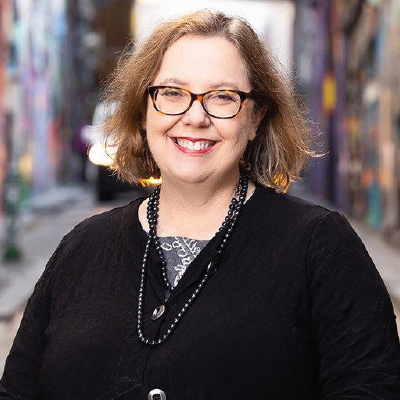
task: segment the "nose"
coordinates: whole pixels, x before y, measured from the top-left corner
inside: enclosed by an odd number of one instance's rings
[[[205,127],[209,126],[210,122],[210,119],[208,115],[205,111],[200,101],[199,100],[195,100],[191,106],[183,116],[182,121],[183,123],[192,125],[198,127]]]

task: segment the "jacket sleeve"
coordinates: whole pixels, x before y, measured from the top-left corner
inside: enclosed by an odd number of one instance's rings
[[[343,216],[337,213],[329,213],[317,225],[311,238],[308,254],[308,269],[311,329],[317,339],[320,364],[319,378],[321,389],[321,399],[328,400],[361,400],[378,399],[391,400],[400,399],[400,347],[393,308],[385,286],[374,264],[360,239]]]
[[[55,265],[60,256],[65,237],[50,259],[43,274],[38,281],[31,296],[28,300],[20,326],[6,361],[4,373],[0,383],[0,399],[9,398],[23,400],[35,399],[39,398],[39,379],[43,356],[46,346],[46,336],[45,331],[48,324],[50,308],[51,288],[54,276]]]

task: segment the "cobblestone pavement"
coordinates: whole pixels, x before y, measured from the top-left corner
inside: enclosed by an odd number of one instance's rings
[[[55,207],[50,214],[35,216],[26,225],[21,233],[21,247],[28,256],[20,263],[0,267],[0,375],[1,376],[5,360],[20,322],[25,301],[33,289],[34,284],[42,272],[46,262],[54,250],[64,234],[80,221],[89,216],[130,201],[126,199],[100,206],[94,203],[90,192],[84,191],[77,196],[77,200],[59,209]],[[400,250],[390,246],[377,234],[371,231],[358,222],[351,221],[353,226],[362,239],[375,263],[391,295],[398,320],[400,322]],[[7,284],[12,279],[16,289],[4,294]],[[12,314],[7,308],[7,302],[13,302],[14,308]],[[400,334],[400,326],[398,322],[399,332]]]

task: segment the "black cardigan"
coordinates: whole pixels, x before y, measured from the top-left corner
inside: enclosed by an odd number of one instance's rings
[[[0,398],[65,400],[82,399],[146,399],[149,391],[157,387],[164,391],[168,400],[266,399],[270,400],[357,399],[400,399],[400,350],[393,309],[384,284],[359,238],[341,215],[270,189],[257,188],[244,208],[217,270],[168,340],[162,345],[152,348],[139,343],[137,332],[137,305],[140,271],[146,236],[138,220],[138,206],[143,199],[137,199],[128,205],[85,220],[64,238],[49,262],[28,303],[22,323],[7,361],[4,375],[0,383]],[[221,239],[217,234],[189,267],[166,304],[165,317],[153,322],[150,318],[153,309],[164,301],[158,258],[152,253],[145,294],[144,332],[146,337],[153,338],[163,334],[193,291]]]

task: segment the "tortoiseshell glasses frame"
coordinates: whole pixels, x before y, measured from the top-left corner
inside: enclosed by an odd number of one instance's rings
[[[202,93],[193,93],[186,89],[172,86],[149,86],[148,92],[152,100],[153,106],[158,112],[167,115],[181,115],[187,112],[196,100],[200,102],[205,112],[212,117],[222,119],[227,119],[235,117],[243,107],[243,104],[246,99],[252,98],[252,92],[247,92],[230,89],[221,89],[213,90]],[[163,89],[164,101],[159,101],[158,95]]]

